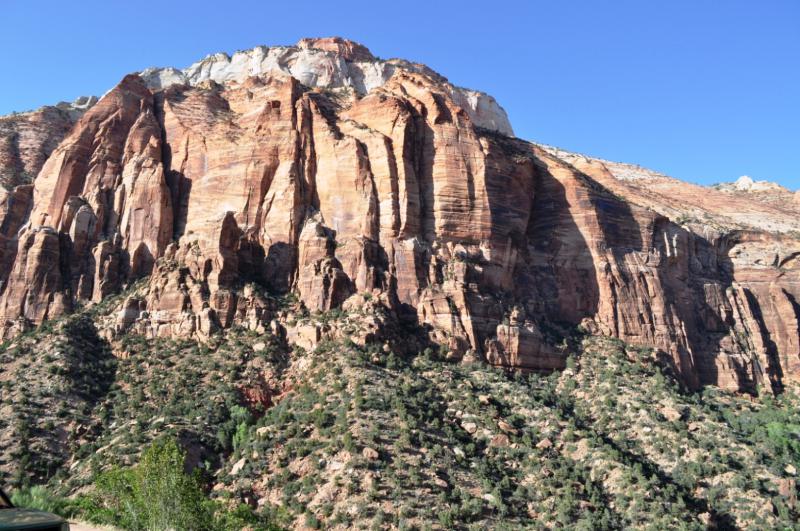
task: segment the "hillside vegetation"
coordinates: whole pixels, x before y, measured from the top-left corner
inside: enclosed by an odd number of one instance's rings
[[[233,329],[203,345],[188,341],[150,340],[131,334],[109,343],[96,328],[108,304],[47,325],[1,347],[0,464],[18,491],[46,498],[51,509],[133,529],[163,527],[163,515],[133,516],[121,501],[132,492],[150,492],[147,462],[173,463],[157,468],[183,489],[185,502],[208,511],[201,520],[179,520],[186,528],[388,528],[419,529],[551,528],[612,529],[795,528],[797,523],[796,474],[800,464],[800,398],[791,386],[781,395],[736,396],[709,387],[699,394],[683,391],[651,350],[631,347],[609,338],[574,335],[566,339],[573,352],[566,370],[548,375],[505,371],[479,362],[455,364],[433,347],[411,355],[399,354],[389,343],[360,346],[347,340],[323,342],[311,352],[289,345],[278,336]],[[331,323],[360,317],[339,311],[310,317]],[[186,511],[172,507],[169,513],[185,519]]]

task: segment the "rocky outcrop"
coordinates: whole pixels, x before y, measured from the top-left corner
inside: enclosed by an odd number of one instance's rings
[[[52,259],[58,256],[59,236],[54,231],[40,230],[29,231],[20,239],[18,232],[27,223],[33,203],[33,179],[82,114],[96,103],[97,99],[84,97],[72,103],[61,103],[29,112],[0,117],[0,270],[0,289],[11,294],[2,302],[10,304],[7,314],[21,318],[11,320],[7,326],[12,333],[26,329],[30,324],[26,321],[38,322],[49,315],[48,308],[52,303],[59,313],[70,308],[69,299],[58,293],[61,286],[59,269],[52,267]],[[18,286],[7,286],[8,277],[13,277]],[[37,295],[40,290],[48,302],[44,305]]]
[[[98,100],[93,97],[82,97],[72,103],[60,103],[55,106],[47,106],[34,111],[0,117],[0,185],[7,191],[19,185],[30,183],[37,174],[46,160],[66,135],[80,116]]]
[[[302,39],[294,46],[259,47],[229,55],[222,53],[211,55],[183,70],[172,68],[148,68],[140,74],[152,89],[161,89],[178,84],[189,84],[195,86],[211,81],[218,83],[241,82],[253,76],[284,74],[292,76],[302,84],[309,87],[336,91],[344,95],[356,94],[362,96],[384,85],[398,71],[420,73],[435,80],[440,89],[445,90],[471,118],[476,125],[508,134],[514,134],[506,114],[493,97],[482,92],[454,86],[441,76],[424,65],[399,59],[382,60],[374,57],[365,46],[337,37],[330,38]]]
[[[555,186],[573,213],[564,221],[561,210],[556,239],[544,210],[536,210],[545,232],[534,240],[556,245],[555,262],[563,264],[555,269],[554,292],[549,307],[530,309],[574,322],[582,317],[575,310],[583,311],[584,323],[591,331],[615,336],[635,344],[654,345],[670,353],[681,376],[690,384],[712,383],[735,389],[764,384],[779,389],[783,377],[795,377],[796,373],[784,372],[787,366],[796,363],[797,348],[788,344],[797,340],[797,310],[789,308],[799,289],[792,257],[800,248],[800,243],[794,238],[756,231],[716,232],[707,228],[699,232],[679,226],[656,212],[613,197],[585,175],[570,173],[549,163]],[[531,273],[540,286],[549,284],[542,281],[539,258],[552,265],[553,250],[531,256],[529,263],[540,267]],[[578,246],[586,246],[576,257],[576,248],[561,250],[568,230],[578,230]],[[777,349],[768,346],[777,339],[783,345],[780,351],[793,360],[776,361]],[[564,260],[578,258],[585,266],[574,264],[564,267]],[[574,179],[581,179],[593,186],[581,187]],[[547,177],[539,182],[546,185]]]
[[[259,291],[296,293],[310,312],[377,303],[392,315],[387,322],[416,321],[455,358],[482,358],[493,364],[536,370],[563,368],[567,353],[559,339],[578,328],[661,350],[689,386],[712,383],[733,389],[780,388],[785,380],[800,376],[798,240],[737,223],[691,223],[676,218],[676,202],[642,186],[639,179],[621,178],[619,166],[513,139],[490,100],[456,88],[427,68],[402,61],[377,61],[364,46],[340,39],[311,39],[292,47],[267,48],[210,57],[184,71],[161,69],[128,76],[82,117],[45,163],[32,188],[17,189],[5,208],[0,320],[5,336],[70,310],[76,302],[94,303],[145,276],[149,280],[124,304],[113,331],[204,339],[234,324],[288,335],[289,339],[311,347],[328,333],[311,323],[283,330],[274,300]],[[755,200],[748,207],[770,217],[777,209]],[[381,325],[361,339],[379,340]]]
[[[652,209],[697,232],[711,228],[717,231],[755,229],[771,232],[787,232],[800,231],[800,206],[794,193],[776,184],[765,181],[755,181],[745,176],[732,183],[715,185],[706,187],[685,182],[639,166],[598,159],[548,146],[538,145],[545,151],[570,164],[615,194],[635,204]]]

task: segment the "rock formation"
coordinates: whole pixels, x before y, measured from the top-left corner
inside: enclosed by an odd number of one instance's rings
[[[47,106],[34,111],[16,114],[0,118],[0,185],[6,189],[31,181],[40,170],[45,161],[66,135],[80,116],[98,100],[94,97],[82,97],[71,103],[62,102],[54,106]]]
[[[401,319],[414,319],[456,358],[472,355],[495,364],[537,370],[564,367],[565,355],[557,336],[577,327],[663,351],[687,385],[713,384],[745,391],[762,384],[775,390],[800,374],[800,242],[787,231],[798,229],[798,203],[777,203],[689,185],[645,170],[573,154],[513,138],[505,113],[489,95],[455,87],[427,67],[399,60],[380,61],[358,43],[337,39],[304,39],[294,47],[257,48],[231,56],[216,54],[184,70],[156,68],[128,76],[81,117],[43,164],[33,185],[19,186],[7,195],[2,210],[0,321],[4,337],[71,310],[77,303],[95,303],[146,276],[144,295],[126,300],[116,328],[154,336],[206,337],[234,323],[265,330],[276,311],[254,285],[276,293],[295,292],[311,311],[326,311],[368,294]]]

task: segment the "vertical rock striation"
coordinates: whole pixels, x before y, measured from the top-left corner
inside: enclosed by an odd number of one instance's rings
[[[738,390],[766,384],[774,389],[800,374],[798,240],[761,230],[680,225],[670,220],[672,206],[613,176],[611,163],[565,154],[513,138],[505,115],[490,97],[455,87],[427,68],[402,61],[378,61],[361,45],[337,38],[301,41],[296,47],[267,48],[210,57],[186,70],[154,69],[128,76],[83,116],[44,163],[34,184],[10,191],[1,209],[3,254],[0,320],[5,337],[68,311],[78,302],[95,302],[148,275],[143,297],[126,301],[116,328],[155,336],[204,337],[236,323],[263,330],[274,316],[271,304],[253,285],[279,293],[293,290],[311,311],[338,308],[354,295],[368,293],[396,314],[429,328],[432,339],[447,346],[453,357],[477,356],[499,365],[541,370],[564,367],[565,355],[556,336],[577,326],[662,350],[688,385],[715,384]]]

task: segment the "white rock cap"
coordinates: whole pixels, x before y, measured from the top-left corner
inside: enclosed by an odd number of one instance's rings
[[[506,113],[493,97],[485,93],[454,86],[443,77],[425,66],[401,60],[383,60],[376,58],[364,47],[343,39],[324,39],[357,46],[357,53],[347,54],[314,47],[314,39],[303,39],[295,46],[259,46],[249,50],[235,52],[232,57],[224,53],[213,54],[183,70],[170,67],[164,68],[149,68],[139,73],[151,89],[158,90],[177,84],[197,85],[205,81],[226,82],[241,82],[250,77],[275,72],[291,75],[303,84],[310,87],[330,89],[351,89],[361,96],[386,83],[397,69],[401,69],[430,75],[440,81],[449,91],[455,102],[466,110],[475,125],[511,136],[514,134]]]

